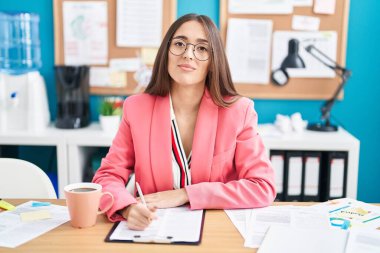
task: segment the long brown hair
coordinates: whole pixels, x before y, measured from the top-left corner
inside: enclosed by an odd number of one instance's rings
[[[170,86],[172,80],[169,74],[168,67],[168,53],[170,41],[177,30],[181,25],[189,21],[197,21],[204,27],[211,49],[210,65],[206,79],[206,87],[209,91],[213,101],[217,106],[227,107],[233,103],[239,96],[233,84],[229,66],[222,42],[220,36],[219,31],[211,19],[205,15],[187,14],[176,20],[169,28],[160,46],[154,63],[151,80],[144,92],[152,95],[165,96],[169,94]]]

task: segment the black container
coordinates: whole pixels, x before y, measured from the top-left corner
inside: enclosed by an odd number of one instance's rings
[[[89,66],[55,66],[57,98],[57,113],[56,126],[57,128],[70,129],[80,128],[89,125],[90,121],[89,98]]]

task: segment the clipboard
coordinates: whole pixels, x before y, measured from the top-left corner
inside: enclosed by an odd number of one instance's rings
[[[144,243],[167,244],[198,245],[200,244],[202,236],[205,212],[204,210],[196,210],[192,211],[188,206],[184,206],[175,208],[161,209],[157,210],[158,219],[152,222],[152,223],[146,230],[142,231],[129,230],[127,227],[127,221],[120,221],[114,224],[105,239],[105,242],[128,243]]]

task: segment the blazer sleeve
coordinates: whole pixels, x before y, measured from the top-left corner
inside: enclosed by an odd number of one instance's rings
[[[253,107],[253,101],[250,100],[247,107],[243,127],[241,131],[237,134],[236,141],[236,147],[234,159],[236,172],[238,176],[238,180],[230,181],[225,183],[221,182],[204,182],[192,185],[186,186],[186,190],[189,198],[191,209],[225,209],[248,208],[254,208],[267,206],[272,203],[276,195],[274,179],[274,172],[267,156],[263,142],[257,131],[257,114]]]
[[[125,219],[117,212],[117,211],[129,205],[137,202],[135,198],[127,191],[126,184],[130,175],[133,171],[135,160],[135,156],[132,137],[127,112],[128,105],[127,104],[128,99],[126,99],[123,108],[123,116],[117,133],[106,157],[102,161],[100,167],[93,178],[93,182],[102,185],[102,192],[110,192],[114,198],[114,202],[111,207],[106,213],[109,220],[113,222]],[[113,201],[108,197],[102,197],[100,204],[100,210],[105,208]]]

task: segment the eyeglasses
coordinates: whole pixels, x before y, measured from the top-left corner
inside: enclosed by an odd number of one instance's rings
[[[188,43],[181,39],[174,39],[170,42],[169,51],[174,55],[179,56],[185,53],[188,47],[188,45],[192,45],[193,47],[193,53],[196,59],[200,61],[205,61],[209,59],[211,51],[211,49],[209,45],[205,43],[200,43],[196,44]]]

